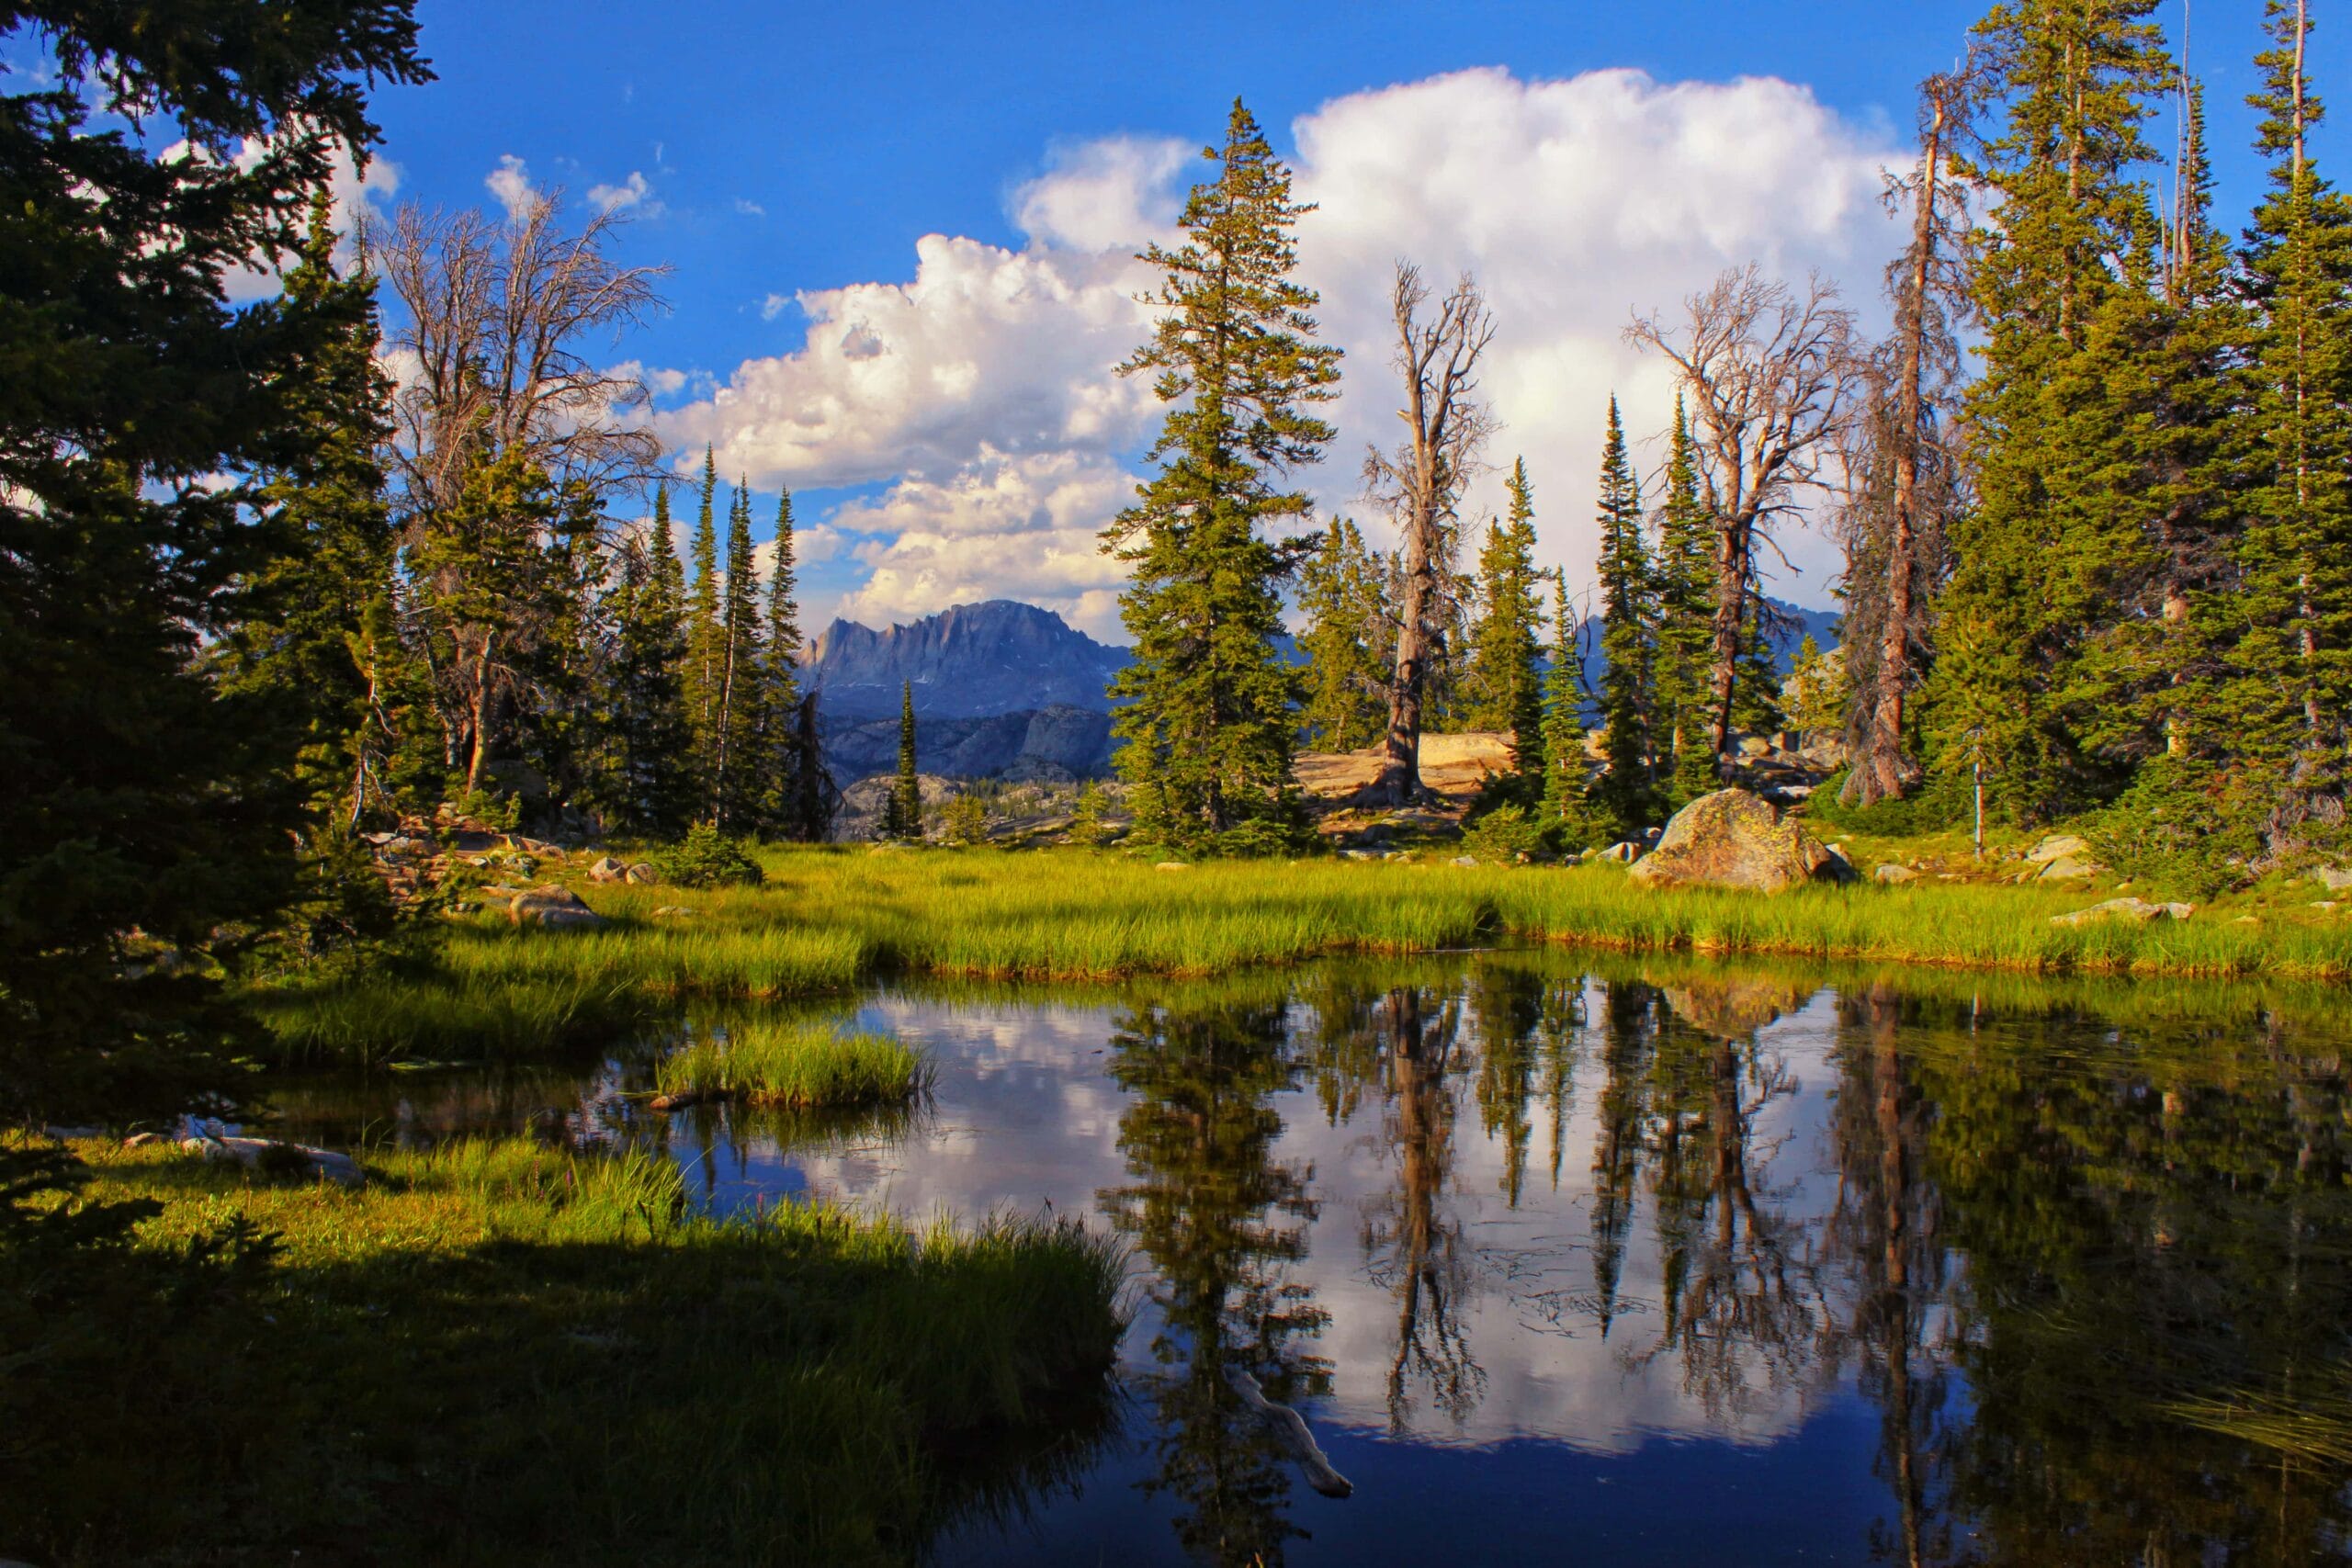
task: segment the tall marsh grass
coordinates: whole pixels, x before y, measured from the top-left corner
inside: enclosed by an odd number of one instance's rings
[[[676,889],[597,886],[584,893],[615,923],[598,932],[517,931],[487,923],[453,930],[428,973],[338,988],[267,994],[263,1000],[287,1057],[513,1055],[602,1031],[616,1034],[668,998],[794,998],[840,994],[883,976],[1092,983],[1138,976],[1200,977],[1336,953],[1404,954],[1514,941],[1576,944],[1623,952],[1772,954],[2060,973],[2340,980],[2352,976],[2352,925],[2267,914],[2255,925],[2207,909],[2184,921],[2053,926],[2050,918],[2099,900],[2104,893],[1978,884],[1812,887],[1777,896],[1637,887],[1615,865],[1570,868],[1329,861],[1207,863],[1168,871],[1120,855],[1080,852],[893,852],[831,847],[766,851],[763,886],[695,892],[691,918],[652,915]]]
[[[736,1098],[753,1105],[797,1109],[853,1108],[906,1102],[929,1089],[933,1066],[923,1055],[895,1039],[866,1032],[842,1032],[812,1021],[753,1020],[739,1021],[721,1038],[703,1037],[662,1059],[657,1066],[657,1087],[663,1095]]]
[[[11,1549],[44,1562],[188,1561],[187,1543],[232,1542],[236,1561],[786,1563],[922,1560],[933,1532],[1029,1483],[1060,1480],[1114,1422],[1108,1376],[1125,1324],[1126,1254],[1108,1236],[1073,1224],[1001,1217],[916,1226],[823,1204],[791,1203],[721,1220],[691,1207],[675,1165],[653,1154],[587,1154],[516,1140],[367,1152],[369,1184],[358,1192],[266,1180],[163,1151],[80,1146],[96,1170],[92,1200],[158,1199],[131,1247],[90,1255],[67,1312],[42,1316],[13,1255],[0,1250],[0,1327],[40,1348],[0,1381],[0,1429],[11,1434],[0,1494]],[[227,1224],[277,1239],[257,1269],[230,1269],[204,1250]]]

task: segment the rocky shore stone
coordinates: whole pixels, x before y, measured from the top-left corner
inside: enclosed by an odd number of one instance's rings
[[[1736,788],[1718,791],[1693,800],[1672,818],[1654,852],[1635,863],[1631,875],[1648,886],[1703,886],[1776,892],[1819,878],[1838,877],[1842,863],[1769,802],[1747,791]]]

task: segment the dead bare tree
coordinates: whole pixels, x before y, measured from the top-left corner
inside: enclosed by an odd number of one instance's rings
[[[1418,764],[1425,689],[1431,667],[1445,652],[1461,491],[1497,422],[1476,396],[1476,363],[1494,338],[1494,323],[1474,278],[1464,273],[1441,302],[1433,321],[1421,316],[1430,295],[1418,266],[1397,263],[1392,305],[1398,342],[1393,362],[1406,381],[1406,406],[1398,412],[1409,434],[1392,454],[1372,447],[1363,465],[1366,493],[1387,506],[1399,527],[1401,572],[1396,598],[1396,644],[1388,693],[1389,716],[1382,770],[1368,795],[1392,807],[1410,804],[1420,795]]]
[[[1954,144],[1969,133],[1976,87],[1971,73],[1932,75],[1921,86],[1918,164],[1910,175],[1889,179],[1886,198],[1891,210],[1908,201],[1915,218],[1911,243],[1888,269],[1888,292],[1894,308],[1894,333],[1872,357],[1846,460],[1848,499],[1838,516],[1847,548],[1847,669],[1853,698],[1847,728],[1851,762],[1845,796],[1864,806],[1902,795],[1919,776],[1918,765],[1905,751],[1905,714],[1926,635],[1926,603],[1944,571],[1946,523],[1961,504],[1966,480],[1958,448],[1957,401],[1962,372],[1958,329],[1968,309],[1966,186],[1950,175]]]
[[[628,417],[648,403],[650,391],[635,370],[600,367],[588,355],[596,339],[613,339],[666,308],[656,288],[667,266],[622,266],[606,253],[621,215],[598,213],[575,232],[564,229],[560,190],[528,193],[501,223],[473,209],[450,213],[406,206],[367,236],[367,249],[399,305],[386,342],[396,367],[394,461],[412,515],[444,509],[460,490],[467,468],[486,456],[522,452],[560,486],[582,481],[599,493],[651,477],[662,446],[656,434]]]
[[[1770,542],[1770,526],[1801,508],[1809,491],[1818,489],[1851,407],[1861,367],[1853,348],[1853,321],[1832,283],[1815,273],[1802,296],[1752,265],[1725,271],[1708,289],[1685,300],[1686,320],[1671,324],[1659,316],[1636,317],[1624,332],[1628,342],[1664,353],[1679,367],[1691,407],[1702,494],[1714,527],[1716,583],[1710,694],[1712,739],[1718,758],[1728,750],[1746,611],[1757,597],[1758,544]]]
[[[548,585],[566,570],[549,519],[562,517],[576,538],[597,529],[610,494],[652,478],[662,447],[656,433],[630,417],[650,396],[634,367],[603,368],[591,356],[599,337],[612,341],[665,307],[655,287],[667,267],[621,265],[606,253],[619,219],[601,213],[572,232],[563,224],[560,190],[533,191],[512,203],[503,223],[474,210],[429,212],[412,205],[361,232],[366,261],[389,283],[396,306],[386,340],[395,378],[390,456],[414,595],[402,635],[429,663],[448,761],[464,761],[469,789],[480,784],[492,730],[508,723],[526,684],[520,666],[547,644]],[[513,481],[531,471],[545,476],[544,494]],[[517,466],[501,483],[478,485],[502,464]]]

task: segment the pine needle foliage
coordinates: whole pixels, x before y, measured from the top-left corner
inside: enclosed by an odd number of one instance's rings
[[[1318,459],[1333,431],[1310,411],[1335,395],[1340,351],[1316,342],[1315,293],[1293,279],[1295,225],[1308,209],[1291,199],[1291,177],[1246,107],[1236,100],[1223,146],[1204,151],[1216,171],[1191,190],[1175,248],[1152,245],[1141,257],[1164,275],[1152,301],[1163,310],[1153,337],[1121,367],[1122,374],[1152,374],[1155,394],[1170,410],[1149,457],[1161,467],[1104,535],[1105,547],[1134,570],[1120,604],[1136,656],[1114,686],[1123,773],[1133,783],[1139,831],[1177,843],[1197,842],[1249,821],[1287,832],[1297,813],[1291,772],[1295,729],[1294,677],[1273,643],[1282,627],[1280,588],[1301,552],[1269,534],[1272,525],[1307,513],[1311,502],[1292,481],[1295,470]]]

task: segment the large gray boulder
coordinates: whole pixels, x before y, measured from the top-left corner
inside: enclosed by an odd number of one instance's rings
[[[519,893],[507,906],[510,922],[518,926],[537,926],[548,929],[594,929],[605,923],[577,895],[565,888],[553,885]]]
[[[1835,879],[1839,874],[1839,861],[1770,803],[1746,790],[1733,788],[1698,797],[1675,815],[1655,850],[1634,864],[1630,874],[1637,883],[1658,887],[1698,886],[1778,892],[1815,879]]]

